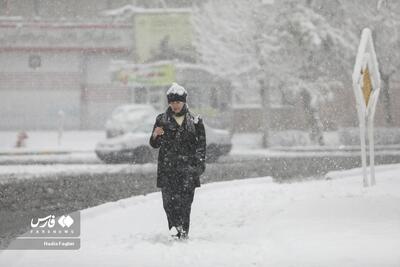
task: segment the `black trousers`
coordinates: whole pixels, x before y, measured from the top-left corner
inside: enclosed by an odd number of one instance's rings
[[[165,187],[161,189],[163,202],[163,206],[167,216],[169,229],[175,226],[182,226],[184,230],[188,233],[189,232],[190,220],[191,207],[193,200],[194,196],[195,188],[191,189],[173,188],[175,187]]]

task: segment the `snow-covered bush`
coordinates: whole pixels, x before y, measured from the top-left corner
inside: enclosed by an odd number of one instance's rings
[[[288,130],[290,131],[286,131],[272,132],[270,136],[270,146],[304,146],[311,145],[312,143],[309,136],[309,132],[297,130]]]
[[[374,143],[377,145],[387,145],[400,144],[400,128],[375,128],[374,131]],[[360,132],[359,128],[343,128],[338,131],[339,136],[339,140],[342,145],[360,145]],[[367,141],[368,143],[368,138]]]

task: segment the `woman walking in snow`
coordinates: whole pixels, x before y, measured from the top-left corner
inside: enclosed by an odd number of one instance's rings
[[[167,98],[169,106],[165,112],[157,116],[150,140],[150,145],[154,148],[160,148],[158,158],[157,181],[157,187],[161,188],[163,202],[163,206],[167,216],[169,229],[174,237],[181,239],[187,239],[189,230],[191,207],[194,196],[195,188],[200,186],[200,175],[205,171],[206,137],[204,125],[201,118],[195,115],[190,112],[186,103],[187,90],[174,82],[167,92]]]

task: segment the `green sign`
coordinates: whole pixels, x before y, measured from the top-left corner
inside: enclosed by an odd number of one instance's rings
[[[112,81],[116,82],[120,82],[126,85],[127,84],[141,86],[165,86],[170,84],[175,81],[175,67],[170,64],[165,64],[151,65],[142,64],[138,65],[128,66],[123,66],[114,70],[112,73]]]
[[[135,46],[135,50],[138,64],[153,61],[166,60],[176,58],[186,58],[194,55],[194,50],[192,43],[193,36],[189,12],[181,12],[171,13],[155,13],[137,14],[134,16]]]

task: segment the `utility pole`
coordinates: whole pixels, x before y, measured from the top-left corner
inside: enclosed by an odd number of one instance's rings
[[[6,16],[9,16],[10,14],[10,4],[9,0],[6,0],[5,3]]]
[[[258,69],[257,77],[259,86],[261,102],[261,119],[262,141],[262,147],[266,149],[269,145],[270,114],[271,107],[270,102],[270,92],[269,83],[266,82],[267,76],[266,67],[266,63],[262,51],[261,46],[263,41],[261,36],[263,36],[264,22],[261,18],[262,18],[258,12],[262,12],[262,8],[259,9],[261,10],[255,11],[254,15],[256,19],[256,33],[254,37],[255,55],[258,61],[259,71]],[[261,0],[260,8],[264,4]]]
[[[261,115],[262,125],[261,123],[262,131],[262,147],[266,149],[269,145],[269,138],[270,116],[270,105],[269,88],[265,85],[265,81],[263,77],[260,77],[258,82],[259,82],[260,87],[261,109]]]

